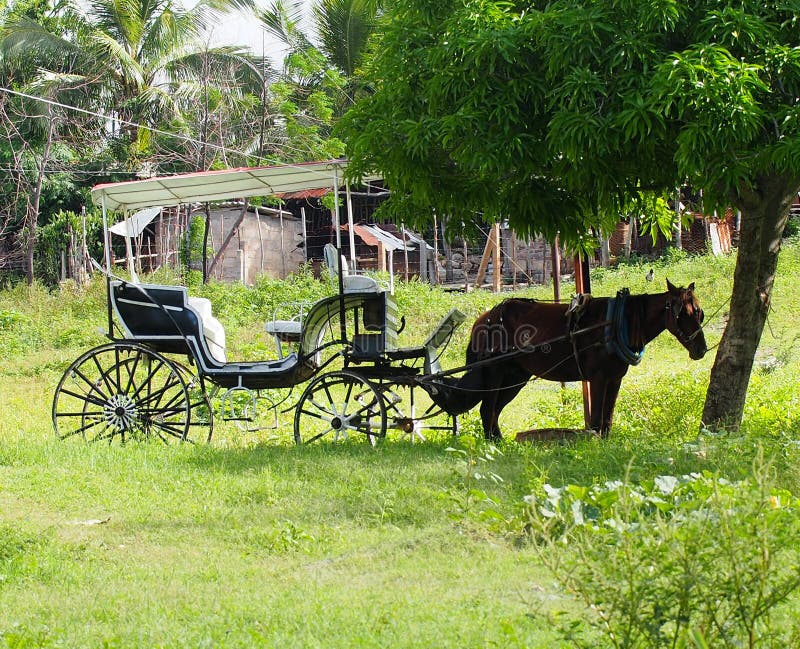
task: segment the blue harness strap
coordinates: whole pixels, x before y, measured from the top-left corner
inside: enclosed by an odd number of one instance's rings
[[[644,353],[644,346],[639,350],[633,349],[630,344],[627,318],[625,316],[625,307],[630,291],[626,288],[618,291],[616,298],[609,299],[606,318],[608,322],[604,330],[605,345],[608,353],[613,354],[629,365],[638,365]]]

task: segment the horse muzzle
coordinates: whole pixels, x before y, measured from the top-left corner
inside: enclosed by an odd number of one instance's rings
[[[690,359],[693,360],[698,360],[702,359],[705,355],[707,353],[708,349],[704,341],[698,345],[693,346],[689,351]]]

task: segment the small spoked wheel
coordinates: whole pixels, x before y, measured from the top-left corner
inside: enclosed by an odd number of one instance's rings
[[[364,438],[373,446],[386,434],[386,413],[383,399],[372,383],[355,372],[345,370],[323,374],[313,380],[307,387],[300,399],[295,411],[294,430],[295,441],[299,444],[307,443],[326,438],[336,441]]]
[[[59,439],[78,438],[88,441],[119,442],[152,440],[167,443],[210,440],[213,426],[213,414],[202,384],[189,369],[146,347],[133,343],[111,343],[88,351],[71,364],[63,376],[55,392],[52,410],[53,425]]]

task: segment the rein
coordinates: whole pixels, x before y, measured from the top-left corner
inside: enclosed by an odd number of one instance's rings
[[[512,349],[494,356],[476,361],[454,368],[423,376],[414,377],[417,381],[421,382],[443,378],[465,371],[475,369],[535,352],[548,350],[552,344],[565,341],[570,339],[570,334],[564,334],[530,346]],[[604,326],[608,323],[604,321],[575,331],[572,335],[588,332]],[[548,370],[548,373],[563,363],[563,359]],[[582,352],[596,345],[596,342],[580,350]]]
[[[435,387],[440,386],[457,392],[470,393],[477,393],[486,392],[483,388],[472,389],[454,385],[448,385],[438,380],[451,374],[488,364],[509,356],[524,353],[530,353],[536,351],[536,347],[546,347],[551,343],[566,340],[568,336],[562,336],[545,342],[531,348],[519,349],[507,352],[500,356],[484,360],[458,368],[425,376],[413,377],[418,384],[428,384]],[[540,375],[533,375],[524,381],[505,387],[519,387],[542,379],[546,380],[548,374],[568,361],[573,360],[572,356],[566,356]],[[596,342],[577,350],[581,353],[596,346]],[[605,325],[605,322],[588,328],[580,331],[588,331]]]

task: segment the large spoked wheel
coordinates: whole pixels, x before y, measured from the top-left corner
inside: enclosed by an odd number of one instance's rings
[[[386,412],[383,399],[371,382],[356,373],[346,370],[323,374],[312,381],[307,387],[300,399],[295,411],[294,430],[295,441],[299,444],[308,443],[327,437],[334,441],[363,438],[373,446],[386,434]]]
[[[207,441],[211,438],[213,422],[212,410],[202,385],[189,369],[143,346],[133,343],[112,343],[88,351],[71,364],[63,376],[55,392],[52,410],[54,428],[59,439],[78,438],[88,441],[120,442],[153,440],[165,443]]]

